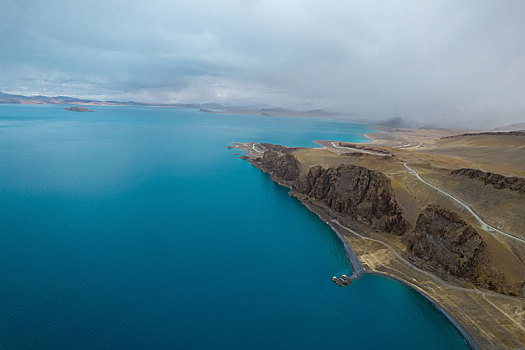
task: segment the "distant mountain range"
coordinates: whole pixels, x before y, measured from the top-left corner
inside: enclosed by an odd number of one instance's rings
[[[228,106],[213,102],[200,104],[182,104],[178,103],[172,104],[161,104],[145,103],[133,101],[115,101],[113,100],[105,101],[86,99],[80,99],[67,96],[56,96],[52,97],[39,95],[35,96],[28,96],[13,94],[9,94],[0,92],[0,104],[62,104],[85,105],[115,105],[138,106],[150,106],[180,108],[191,108],[200,109],[201,112],[216,113],[228,113],[273,116],[292,116],[315,117],[334,117],[341,116],[340,114],[326,111],[321,109],[302,111],[278,107],[267,107],[263,108],[248,106]]]
[[[35,96],[28,96],[12,94],[8,94],[0,92],[0,103],[7,104],[80,104],[107,105],[141,105],[141,103],[129,101],[128,102],[110,101],[102,101],[83,99],[74,98],[66,96],[58,96],[52,97],[39,95]]]

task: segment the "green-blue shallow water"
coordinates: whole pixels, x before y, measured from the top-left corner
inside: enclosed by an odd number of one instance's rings
[[[398,282],[376,276],[366,276],[349,287],[339,288],[329,278],[350,271],[342,245],[328,227],[255,167],[231,154],[225,147],[232,141],[272,142],[293,146],[313,146],[314,139],[364,140],[362,134],[369,131],[365,125],[310,119],[203,114],[193,110],[133,107],[93,107],[97,113],[64,112],[63,106],[34,106],[0,105],[0,338],[2,349],[305,349],[336,348],[360,349],[451,349],[467,347],[453,325],[424,298]]]

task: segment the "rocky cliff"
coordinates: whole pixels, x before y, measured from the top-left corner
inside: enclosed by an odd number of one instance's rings
[[[480,170],[468,168],[463,168],[454,170],[450,173],[453,175],[459,175],[468,177],[482,182],[486,185],[490,184],[497,189],[503,189],[507,188],[512,191],[517,191],[520,193],[525,194],[525,178],[513,177],[509,177],[494,173],[489,172],[485,172]]]
[[[291,184],[298,178],[300,173],[299,164],[296,158],[292,155],[288,149],[285,149],[284,152],[280,152],[270,149],[265,152],[259,164],[259,167],[266,172],[270,173],[273,180],[280,183],[285,182],[287,186],[291,187]]]
[[[325,168],[318,166],[310,168],[308,172],[294,182],[293,189],[299,193],[306,195],[312,200],[321,202],[337,213],[353,220],[358,221],[385,232],[400,235],[406,231],[408,224],[403,216],[403,213],[394,197],[390,181],[385,175],[380,172],[353,165],[341,165],[336,168]]]
[[[331,167],[326,169],[319,166],[301,170],[301,165],[289,149],[275,149],[266,150],[262,158],[251,161],[257,166],[270,174],[273,180],[288,186],[292,189],[292,194],[306,196],[309,200],[320,203],[329,208],[335,213],[349,219],[366,224],[375,229],[398,235],[402,234],[408,229],[408,224],[404,217],[403,212],[395,199],[390,180],[380,172],[353,165],[341,165],[336,168]]]
[[[519,295],[521,291],[521,284],[509,281],[505,273],[494,269],[491,263],[492,256],[481,236],[474,228],[463,220],[454,212],[431,204],[423,210],[419,216],[414,230],[403,237],[409,256],[415,263],[444,277],[451,275],[467,280],[478,286],[506,294]]]
[[[299,162],[293,153],[298,149],[268,144],[257,144],[257,153],[247,158],[253,164],[269,174],[274,181],[290,188],[290,194],[319,207],[327,209],[333,216],[359,223],[370,229],[397,235],[403,235],[402,240],[407,248],[404,255],[416,265],[447,280],[461,279],[483,288],[510,295],[521,295],[525,292],[522,274],[518,271],[523,263],[514,256],[502,256],[501,251],[495,242],[489,247],[477,230],[452,211],[435,205],[430,205],[420,212],[414,229],[409,232],[410,228],[404,212],[397,201],[389,178],[382,172],[351,164],[344,164],[330,167],[308,166]],[[499,269],[495,266],[507,266],[503,269]]]

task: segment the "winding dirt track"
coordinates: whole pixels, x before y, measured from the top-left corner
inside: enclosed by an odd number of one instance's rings
[[[336,224],[343,229],[360,238],[376,242],[381,244],[388,248],[396,257],[406,265],[412,269],[418,272],[425,274],[436,281],[442,285],[446,286],[448,288],[464,292],[470,292],[478,294],[482,296],[487,295],[491,296],[510,300],[515,302],[515,298],[497,293],[482,290],[460,287],[452,285],[430,272],[421,269],[417,267],[401,256],[393,247],[386,243],[380,240],[364,236],[347,227],[343,225],[337,220],[331,220],[331,222]]]
[[[498,233],[505,236],[510,238],[522,242],[520,243],[525,243],[525,239],[523,239],[508,233],[500,230],[489,225],[480,218],[479,215],[466,204],[457,198],[445,191],[430,183],[422,178],[419,173],[408,166],[407,163],[403,163],[403,166],[411,173],[420,181],[436,190],[441,193],[447,196],[462,206],[480,223],[482,228],[486,231],[493,234]]]
[[[480,216],[470,207],[465,203],[451,194],[423,179],[419,173],[413,169],[408,166],[406,162],[402,165],[420,181],[430,187],[434,189],[440,193],[448,197],[465,208],[479,223],[482,229],[494,235],[499,234],[507,237],[525,244],[525,239],[516,236],[498,229],[488,224],[480,218]],[[344,147],[336,145],[334,142],[330,142],[333,147],[337,149],[344,149],[348,151],[350,150],[379,156],[384,156],[384,154],[352,147],[350,146]]]

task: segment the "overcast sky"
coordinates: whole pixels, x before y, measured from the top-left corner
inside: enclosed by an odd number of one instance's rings
[[[321,108],[342,112],[364,119],[384,119],[400,117],[440,126],[458,121],[462,126],[498,125],[525,121],[525,0],[492,1],[488,0],[341,1],[273,0],[256,1],[96,0],[0,0],[0,91],[28,94],[63,95],[104,99],[129,99],[152,102],[215,102],[235,104],[263,104],[304,109]]]

